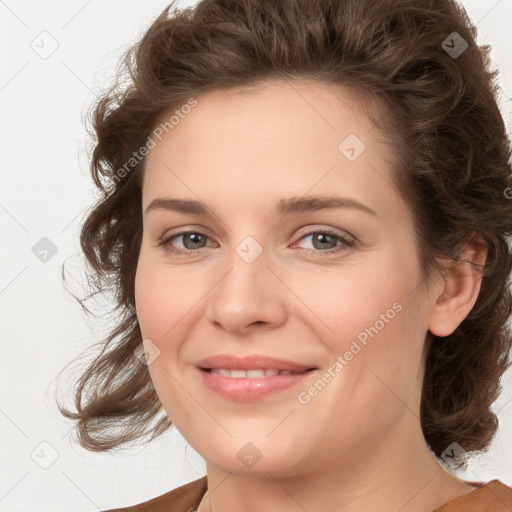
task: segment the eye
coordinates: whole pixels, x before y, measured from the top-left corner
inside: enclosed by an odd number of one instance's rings
[[[343,251],[355,245],[355,240],[347,238],[339,233],[329,230],[320,230],[316,231],[312,231],[306,234],[299,239],[299,242],[312,236],[311,241],[314,248],[312,249],[301,249],[304,253],[313,255],[322,254],[331,254]],[[340,245],[336,246],[337,242]]]
[[[204,243],[208,240],[208,236],[198,231],[191,231],[182,232],[161,238],[159,241],[158,246],[162,246],[166,252],[177,254],[189,255],[204,247]],[[172,241],[182,238],[182,244],[185,250],[173,247]]]
[[[313,255],[322,254],[331,254],[340,252],[354,246],[356,241],[348,238],[336,232],[324,229],[324,230],[311,231],[303,235],[292,247],[296,247],[297,243],[306,239],[312,236],[313,249],[303,248],[299,248],[302,252]],[[179,255],[191,255],[198,252],[198,250],[206,247],[206,243],[209,237],[202,232],[190,230],[191,231],[185,231],[165,237],[160,238],[158,246],[162,246],[166,252]],[[174,247],[174,241],[182,239],[183,249]]]

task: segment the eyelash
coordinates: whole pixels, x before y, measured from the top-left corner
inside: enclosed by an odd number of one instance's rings
[[[157,246],[162,246],[165,252],[180,255],[191,255],[198,252],[200,249],[192,250],[184,250],[172,248],[170,242],[174,239],[187,234],[198,234],[207,238],[209,238],[207,235],[199,231],[193,230],[184,231],[165,237],[161,237]],[[318,230],[309,232],[303,235],[297,242],[301,241],[309,236],[317,234],[325,234],[331,236],[342,243],[344,245],[349,248],[354,247],[357,241],[348,239],[336,232],[327,229],[325,230]],[[309,255],[313,254],[316,255],[326,255],[338,253],[347,249],[340,248],[338,245],[338,248],[323,251],[315,249],[303,249],[299,248],[300,251]]]

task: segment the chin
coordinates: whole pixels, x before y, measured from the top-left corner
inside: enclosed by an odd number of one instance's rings
[[[264,439],[266,434],[252,437],[253,441],[238,438],[226,440],[207,447],[203,445],[194,448],[208,463],[226,472],[240,475],[244,474],[257,475],[268,477],[269,473],[276,477],[280,474],[289,475],[301,472],[297,469],[300,464],[297,452],[297,447],[285,446],[276,439],[274,443]]]

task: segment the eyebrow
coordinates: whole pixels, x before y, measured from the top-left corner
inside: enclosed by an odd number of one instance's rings
[[[299,213],[316,211],[324,209],[341,208],[352,208],[357,209],[373,216],[378,217],[377,213],[367,206],[352,198],[339,196],[326,196],[314,195],[316,196],[298,197],[292,197],[279,200],[274,207],[274,213],[281,215],[285,215],[293,213]],[[162,197],[155,199],[149,204],[144,213],[145,215],[153,211],[159,210],[172,211],[183,213],[195,214],[205,216],[217,216],[213,210],[207,206],[204,202],[196,200],[188,200]]]

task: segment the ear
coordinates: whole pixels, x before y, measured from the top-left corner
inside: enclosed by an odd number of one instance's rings
[[[435,302],[432,306],[428,328],[432,334],[442,337],[450,335],[468,315],[477,300],[481,285],[481,275],[470,263],[480,265],[482,269],[487,257],[487,247],[481,236],[475,234],[460,253],[460,261],[450,260],[440,284],[436,289],[436,293],[432,296]]]

